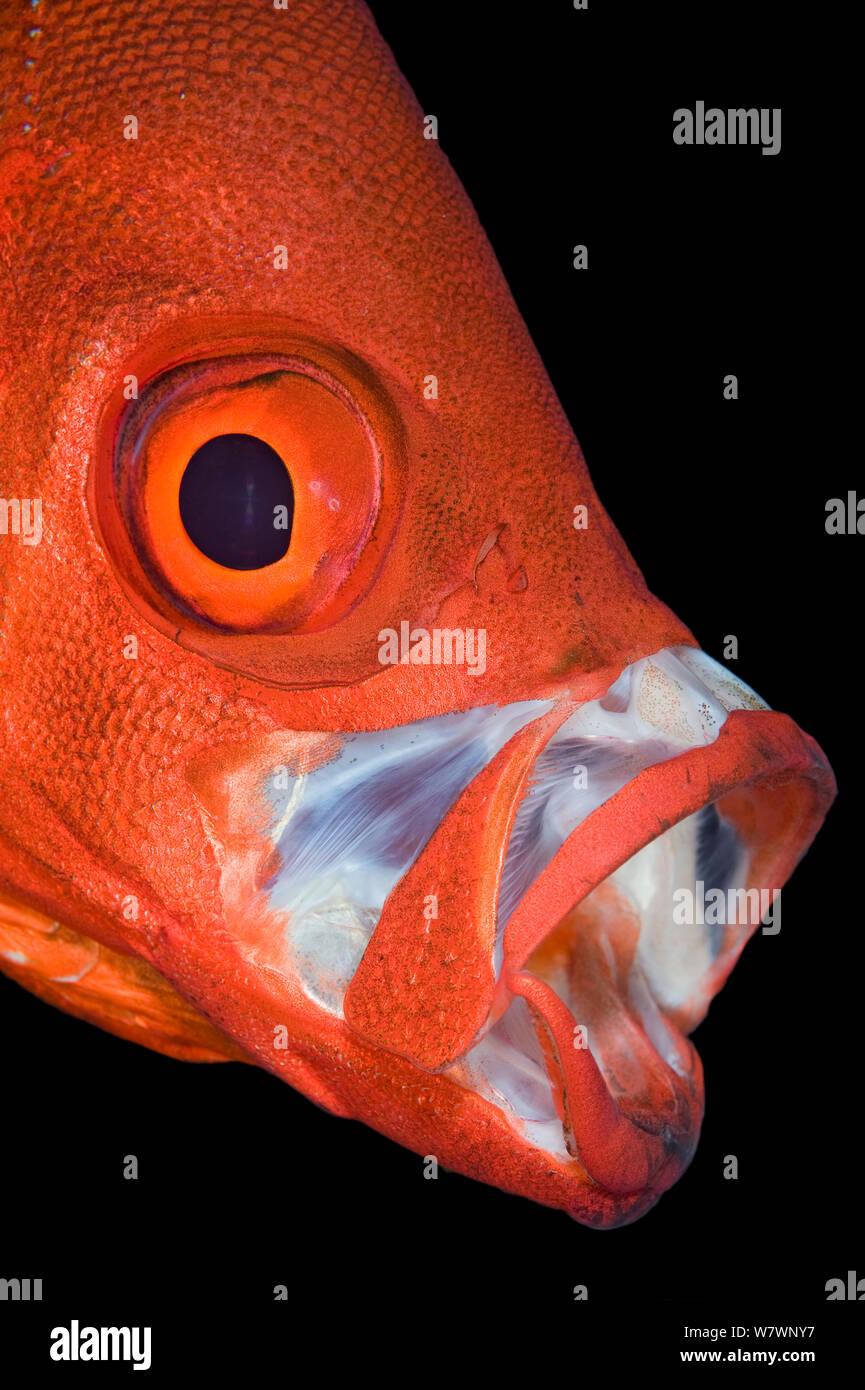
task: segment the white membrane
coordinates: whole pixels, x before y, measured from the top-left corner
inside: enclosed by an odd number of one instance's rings
[[[265,789],[271,809],[271,833],[280,855],[280,867],[268,890],[270,907],[288,918],[287,953],[307,994],[324,1008],[341,1016],[343,998],[390,892],[410,867],[459,795],[517,731],[552,707],[549,701],[526,701],[502,707],[488,706],[453,715],[434,717],[384,731],[349,736],[334,759],[305,775],[285,779],[287,787]]]
[[[678,755],[690,747],[712,743],[732,707],[758,707],[758,697],[701,652],[697,663],[690,648],[668,649],[628,666],[604,696],[580,707],[558,730],[535,763],[530,789],[517,810],[504,864],[500,888],[497,925],[496,968],[501,967],[503,932],[519,902],[575,829],[593,812],[647,767]],[[723,687],[724,701],[712,690]]]
[[[475,1092],[501,1109],[512,1125],[535,1145],[566,1159],[568,1155],[562,1125],[555,1108],[552,1091],[539,1041],[525,1000],[518,997],[513,999],[506,1012],[459,1062],[446,1070],[447,1076]]]

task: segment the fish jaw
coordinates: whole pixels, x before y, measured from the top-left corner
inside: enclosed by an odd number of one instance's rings
[[[730,709],[715,738],[651,764],[582,821],[522,898],[503,930],[501,964],[496,966],[496,912],[509,835],[529,785],[533,757],[575,714],[567,701],[520,728],[455,800],[415,861],[390,892],[342,1000],[325,1011],[310,1008],[309,981],[284,957],[261,958],[261,916],[250,932],[249,899],[241,892],[228,919],[229,936],[237,932],[235,969],[255,969],[256,1006],[230,1004],[217,1014],[218,1025],[267,1067],[337,1113],[355,1116],[421,1154],[435,1153],[444,1166],[563,1209],[582,1222],[605,1226],[636,1218],[679,1177],[694,1153],[704,1106],[700,1060],[687,1038],[760,921],[729,924],[699,970],[692,967],[678,993],[649,1004],[634,999],[634,982],[653,962],[635,962],[639,944],[621,929],[622,902],[611,933],[591,898],[623,864],[707,806],[718,806],[740,835],[746,859],[741,886],[779,890],[810,843],[835,790],[823,753],[785,715],[746,706]],[[562,1141],[549,1145],[550,1128],[519,1120],[478,1065],[478,1050],[519,999],[527,1004],[542,1052]],[[555,989],[555,971],[542,959],[547,940],[571,926],[573,993]],[[599,1051],[574,1047],[576,1027],[585,1019],[605,1037]],[[281,1024],[290,1042],[283,1056],[275,1043]],[[437,917],[424,916],[431,894],[437,898]]]
[[[633,1220],[679,1177],[694,1153],[703,1111],[703,1071],[688,1037],[759,922],[732,925],[700,959],[679,963],[679,979],[664,981],[664,961],[678,952],[655,934],[641,957],[640,940],[650,927],[618,873],[708,807],[719,807],[746,852],[740,884],[780,889],[813,837],[834,794],[833,778],[818,747],[787,718],[715,686],[717,720],[689,745],[677,713],[649,711],[662,726],[647,727],[648,762],[564,836],[501,923],[499,911],[509,843],[522,808],[542,784],[532,777],[576,726],[607,755],[615,719],[631,717],[615,694],[622,678],[598,701],[527,701],[519,710],[472,715],[466,743],[487,742],[426,841],[387,894],[360,955],[334,997],[311,977],[296,928],[305,911],[280,891],[291,856],[293,830],[304,831],[298,806],[274,798],[267,781],[277,763],[296,779],[336,778],[347,752],[363,753],[353,736],[277,732],[250,744],[202,752],[188,761],[187,773],[219,872],[220,920],[190,939],[190,923],[143,901],[138,923],[77,920],[93,939],[129,940],[130,926],[139,930],[135,951],[217,1040],[210,1057],[242,1055],[274,1073],[335,1114],[359,1119],[420,1154],[435,1154],[444,1166],[554,1207],[587,1224],[606,1227]],[[709,660],[684,648],[636,664],[639,697],[655,670],[682,677],[682,660]],[[75,927],[68,893],[44,879],[39,899]],[[306,886],[306,903],[335,931],[343,931]],[[460,726],[430,731],[439,757]],[[308,826],[315,825],[314,802],[307,791]],[[399,728],[381,732],[381,740],[406,736]],[[348,796],[343,782],[324,797]],[[581,1024],[590,1045],[575,1046]]]
[[[716,808],[741,848],[736,886],[778,892],[811,842],[834,795],[834,780],[821,750],[785,716],[767,710],[741,686],[709,739],[652,762],[580,822],[527,890],[502,928],[496,915],[510,837],[539,755],[585,707],[564,700],[533,713],[454,799],[418,856],[392,887],[343,993],[310,1015],[310,980],[296,954],[261,956],[261,918],[250,933],[244,892],[232,911],[240,960],[257,967],[259,1025],[251,1041],[248,1007],[219,1014],[220,1027],[250,1050],[259,1062],[337,1113],[355,1116],[424,1156],[433,1152],[446,1167],[562,1209],[586,1224],[609,1226],[636,1218],[678,1179],[694,1153],[703,1111],[702,1068],[687,1035],[698,1023],[761,919],[726,923],[702,958],[679,963],[678,979],[663,980],[668,959],[679,957],[675,941],[654,938],[640,955],[639,906],[628,900],[616,872],[708,808]],[[520,1116],[514,1098],[480,1054],[520,1000],[527,1005],[544,1065],[555,1119],[541,1124]],[[545,954],[554,935],[565,936],[570,989]],[[280,998],[297,1009],[284,1023],[290,1043],[284,1057],[274,1045]],[[280,874],[278,853],[258,877],[273,902]],[[280,915],[279,944],[293,933],[291,908]],[[582,1021],[588,1024],[589,1046],[576,1048],[575,1035]],[[316,1079],[296,1070],[300,1058]]]

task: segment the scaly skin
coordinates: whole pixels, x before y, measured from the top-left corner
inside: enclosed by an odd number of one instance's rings
[[[644,1151],[582,1055],[566,1058],[564,1089],[582,1097],[581,1159],[558,1160],[529,1145],[492,1105],[437,1071],[469,1044],[492,1004],[491,934],[503,846],[539,734],[529,725],[462,795],[387,905],[346,1003],[347,1022],[319,1010],[272,960],[251,967],[247,948],[268,933],[265,909],[229,885],[224,866],[245,853],[261,868],[262,848],[227,791],[240,785],[252,816],[251,771],[265,758],[303,769],[330,755],[340,732],[384,729],[438,713],[540,697],[556,701],[548,732],[579,702],[600,696],[628,662],[694,638],[646,586],[593,489],[578,447],[472,208],[364,6],[307,0],[282,11],[251,0],[119,0],[9,2],[2,14],[2,84],[9,92],[0,139],[2,497],[42,498],[45,534],[37,546],[2,535],[0,894],[2,969],[39,995],[110,1030],[183,1058],[247,1057],[339,1114],[355,1116],[423,1155],[601,1226],[634,1219],[676,1178],[693,1148],[703,1107],[699,1063],[692,1059],[678,1161]],[[320,518],[310,517],[309,543],[331,555],[328,594],[274,629],[236,632],[180,609],[141,569],[118,517],[111,467],[128,375],[146,384],[178,365],[247,354],[310,360],[358,401],[381,450],[377,510],[357,555],[339,552]],[[694,755],[694,806],[748,780],[788,790],[761,848],[769,881],[779,884],[814,836],[834,791],[818,748],[780,714],[734,713],[717,744]],[[619,816],[594,831],[592,879],[688,810],[671,770],[652,769],[618,795]],[[487,630],[487,668],[380,665],[377,633],[400,624]],[[531,994],[522,972],[531,948],[586,889],[565,847],[548,871],[551,909],[536,890],[510,926],[507,987]],[[265,387],[226,401],[223,429],[264,409]],[[442,905],[435,931],[418,947],[422,900],[434,888]],[[57,980],[96,955],[101,963],[79,982]],[[571,526],[577,504],[589,507],[588,530]],[[123,138],[126,116],[138,118],[138,139]],[[274,1049],[274,1030],[286,1026],[289,1047]],[[287,247],[287,269],[275,269],[275,247]],[[438,378],[437,400],[423,394],[428,376]],[[298,430],[315,424],[300,403]]]

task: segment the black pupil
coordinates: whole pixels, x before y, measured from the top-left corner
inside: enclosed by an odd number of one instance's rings
[[[181,519],[189,537],[204,555],[222,566],[238,570],[255,570],[280,561],[289,548],[294,508],[294,493],[289,473],[277,452],[263,440],[248,434],[227,434],[210,439],[191,456],[180,484],[179,499]]]

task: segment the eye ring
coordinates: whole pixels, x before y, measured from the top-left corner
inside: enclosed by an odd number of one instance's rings
[[[232,632],[282,632],[297,629],[330,602],[352,571],[376,521],[381,490],[381,459],[371,427],[355,401],[321,370],[296,359],[234,358],[221,361],[204,361],[165,375],[143,394],[121,425],[115,459],[115,483],[120,510],[129,537],[152,583],[188,615]],[[249,435],[263,442],[284,462],[293,487],[292,542],[267,568],[231,568],[212,559],[196,545],[183,522],[179,495],[190,460],[212,440],[227,434]]]
[[[96,410],[95,436],[88,452],[86,498],[94,544],[107,570],[106,581],[122,605],[114,610],[122,634],[134,613],[164,639],[253,684],[259,694],[268,685],[279,691],[349,686],[380,672],[374,635],[393,620],[394,588],[403,583],[397,559],[405,554],[412,511],[413,454],[422,458],[426,444],[415,436],[428,428],[426,412],[417,412],[415,397],[402,380],[365,360],[322,328],[269,312],[246,311],[239,313],[195,313],[171,318],[134,343],[118,341]],[[168,395],[176,371],[195,371],[207,363],[225,370],[227,379],[250,367],[300,371],[325,385],[361,417],[371,439],[381,480],[370,534],[340,583],[304,619],[281,626],[249,631],[216,623],[187,608],[162,586],[130,532],[121,503],[122,478],[117,463],[123,431],[137,407],[148,411]]]

